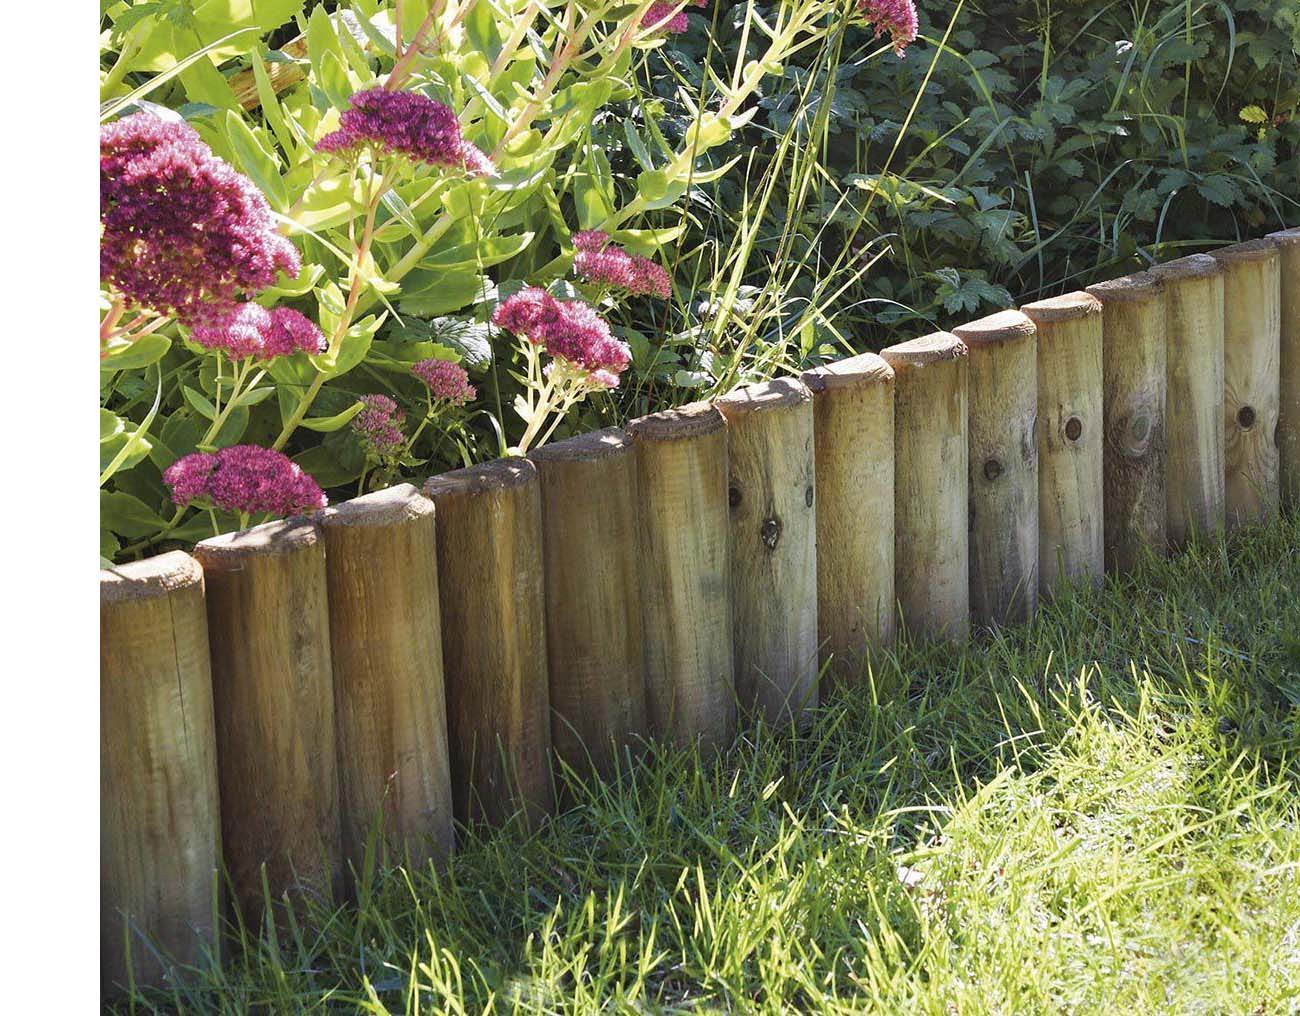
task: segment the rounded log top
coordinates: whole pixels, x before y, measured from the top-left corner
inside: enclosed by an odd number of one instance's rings
[[[1227,246],[1209,252],[1211,257],[1223,262],[1255,261],[1264,260],[1278,256],[1278,247],[1272,240],[1264,238],[1250,240]]]
[[[1300,245],[1300,226],[1266,234],[1266,239],[1270,240],[1279,245],[1288,247],[1296,245]]]
[[[956,360],[966,356],[968,352],[966,345],[952,333],[940,331],[882,349],[880,355],[895,372],[906,368],[923,366],[934,363]]]
[[[699,401],[639,418],[628,424],[626,429],[633,442],[668,442],[702,436],[722,430],[726,426],[725,419],[711,402]]]
[[[793,377],[781,377],[768,382],[753,384],[739,388],[717,399],[714,404],[727,418],[774,409],[789,408],[811,400],[812,396],[807,387],[799,380]]]
[[[1218,262],[1214,257],[1204,254],[1193,254],[1161,264],[1151,266],[1148,271],[1162,281],[1180,281],[1186,279],[1210,277],[1219,274],[1221,270]]]
[[[288,554],[320,544],[320,534],[315,523],[308,518],[295,518],[268,522],[250,529],[209,538],[197,544],[194,555],[205,568],[226,566],[226,562],[234,562],[250,556],[259,556]]]
[[[434,505],[409,483],[403,483],[348,500],[338,505],[326,508],[318,518],[324,528],[363,526],[384,527],[398,525],[434,514]]]
[[[1033,321],[1025,314],[1016,310],[1004,310],[957,327],[953,329],[953,334],[969,346],[999,344],[1026,339],[1035,335],[1036,327]]]
[[[172,551],[146,559],[100,570],[100,588],[101,604],[125,602],[165,596],[171,592],[202,583],[203,569],[194,558],[181,551]]]
[[[1021,309],[1025,315],[1037,324],[1063,322],[1101,313],[1101,304],[1095,297],[1084,291],[1076,291],[1059,296],[1023,305]]]
[[[1162,295],[1162,283],[1157,276],[1149,272],[1142,271],[1087,287],[1087,292],[1097,298],[1103,303],[1129,301],[1137,302],[1156,299]]]
[[[874,353],[868,352],[829,363],[802,373],[802,381],[814,395],[829,391],[891,383],[894,379],[894,371],[882,357]]]
[[[494,460],[430,477],[423,486],[423,494],[434,501],[442,497],[459,496],[470,496],[526,486],[536,482],[537,473],[536,466],[526,458],[519,456]]]
[[[624,455],[631,447],[631,442],[624,429],[611,427],[543,446],[528,453],[528,457],[535,462],[567,462],[592,461]]]

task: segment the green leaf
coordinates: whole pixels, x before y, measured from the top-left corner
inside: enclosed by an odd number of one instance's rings
[[[278,164],[274,156],[265,149],[257,137],[239,114],[228,110],[224,117],[226,133],[240,167],[268,198],[273,206],[280,211],[287,211],[290,204],[287,188],[280,174]]]
[[[107,409],[100,408],[99,413],[99,430],[101,443],[112,439],[123,433],[125,425],[122,419]]]
[[[422,290],[441,288],[441,280],[446,272],[471,266],[481,268],[493,266],[520,254],[530,245],[536,234],[532,231],[508,236],[487,237],[473,243],[461,244],[431,254],[421,261],[419,270],[412,272],[402,284],[403,294],[419,296]]]
[[[271,395],[275,389],[271,385],[247,390],[239,394],[237,401],[237,406],[242,407],[250,407],[259,404]]]
[[[463,318],[441,317],[429,323],[433,341],[444,344],[454,350],[468,370],[480,372],[488,369],[492,361],[491,328],[486,322],[478,322]]]
[[[200,414],[210,421],[216,420],[217,411],[213,403],[205,396],[195,389],[187,385],[182,385],[183,393],[186,401]]]
[[[109,347],[114,352],[100,360],[100,371],[106,371],[136,369],[150,365],[162,358],[171,346],[171,339],[155,332],[128,343],[121,343]]]
[[[166,526],[166,521],[139,499],[127,493],[100,491],[100,526],[127,538],[139,538],[153,534]]]
[[[401,312],[418,317],[432,317],[460,310],[472,304],[483,287],[485,280],[476,270],[454,270],[440,274],[437,284],[429,283],[429,289],[402,298],[398,305]]]
[[[350,483],[358,478],[364,465],[364,459],[358,464],[350,464],[345,460],[330,446],[321,444],[294,456],[293,460],[323,488],[335,487]]]
[[[330,417],[316,418],[305,418],[301,421],[300,426],[309,430],[317,432],[327,433],[339,430],[364,408],[364,403],[358,401],[341,412]]]
[[[583,166],[576,175],[574,182],[574,201],[578,215],[579,224],[582,229],[590,229],[604,222],[614,211],[615,201],[612,174],[609,162],[600,148],[593,145]]]

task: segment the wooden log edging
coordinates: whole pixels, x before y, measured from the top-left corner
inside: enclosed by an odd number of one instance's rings
[[[107,995],[132,982],[138,985],[160,985],[165,971],[153,950],[153,942],[174,962],[195,965],[215,942],[214,887],[220,864],[220,820],[217,757],[203,572],[193,557],[177,551],[100,572],[100,696],[101,990]]]
[[[880,355],[895,371],[895,590],[903,623],[913,635],[957,640],[968,635],[970,610],[968,504],[968,392],[967,347],[951,333],[939,332],[883,349]]]
[[[1281,316],[1280,298],[1281,268],[1279,249],[1272,241],[1260,238],[1210,252],[1222,269],[1224,293],[1224,409],[1225,525],[1230,532],[1244,524],[1264,521],[1276,514],[1279,503],[1279,459],[1276,438],[1280,397],[1279,367]]]
[[[400,484],[326,509],[320,517],[325,550],[344,857],[360,878],[372,829],[379,828],[378,842],[398,861],[420,866],[430,859],[442,860],[452,847],[452,812],[437,575],[434,506],[409,484]]]
[[[894,371],[879,355],[867,352],[803,373],[802,380],[813,395],[816,502],[817,616],[820,661],[832,661],[825,680],[832,683],[856,683],[864,678],[863,661],[872,649],[893,646],[896,623],[894,584]]]
[[[1064,583],[1099,586],[1104,572],[1104,526],[1102,358],[1101,303],[1087,293],[1077,292],[1025,305],[1020,309],[1036,324],[1038,338],[1039,592],[1050,595]]]
[[[782,378],[741,388],[715,401],[728,424],[729,452],[730,557],[735,683],[740,710],[762,716],[772,725],[799,723],[818,702],[817,599],[814,432],[811,392],[795,378]]]
[[[1278,246],[1280,257],[1281,312],[1279,366],[1280,398],[1275,444],[1279,454],[1279,486],[1283,501],[1290,506],[1300,506],[1300,227],[1267,234],[1267,238]]]
[[[630,439],[622,429],[610,428],[540,447],[529,455],[540,476],[552,741],[557,756],[580,775],[593,769],[601,776],[612,776],[624,749],[635,745],[647,732],[646,716],[636,460]]]
[[[1038,412],[1037,343],[1035,323],[1022,313],[1009,309],[956,328],[952,333],[968,347],[969,396],[968,411],[969,567],[971,604],[974,622],[981,625],[1004,625],[1028,620],[1037,608],[1039,553],[1039,492],[1038,455],[1035,427]]]
[[[731,741],[737,720],[732,651],[732,614],[729,564],[728,443],[726,423],[719,410],[704,401],[644,417],[629,423],[627,430],[635,450],[641,513],[638,548],[641,567],[641,604],[644,634],[647,720],[650,733],[680,747],[698,740],[707,750],[717,750]]]
[[[526,459],[512,457],[430,477],[423,491],[437,506],[438,577],[453,794],[456,816],[462,821],[501,824],[520,811],[534,825],[554,809],[551,768],[551,725],[548,681],[540,487],[535,465]]]
[[[1171,548],[1183,548],[1195,534],[1208,537],[1223,532],[1225,517],[1224,429],[1222,420],[1224,352],[1224,293],[1221,269],[1213,257],[1197,254],[1154,266],[1149,271],[1163,284],[1167,345],[1166,433],[1167,437],[1167,537]]]
[[[333,688],[324,546],[317,526],[310,520],[292,518],[201,541],[194,550],[205,576],[218,753],[223,853],[234,897],[243,914],[255,927],[264,913],[263,874],[272,900],[309,893],[328,900],[342,892],[342,861]]]
[[[1086,290],[1101,302],[1103,342],[1104,488],[1104,550],[1106,570],[1122,574],[1132,571],[1145,552],[1164,553],[1167,543],[1166,512],[1166,343],[1164,296],[1158,277],[1144,271],[1090,287]]]

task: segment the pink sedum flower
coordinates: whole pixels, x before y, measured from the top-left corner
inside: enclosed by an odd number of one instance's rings
[[[177,460],[163,472],[163,480],[172,490],[173,503],[184,505],[206,498],[223,511],[282,516],[309,512],[325,507],[327,498],[313,478],[280,452],[254,445],[236,445],[221,450],[215,454],[194,453]]]
[[[316,145],[317,151],[352,156],[363,148],[370,147],[380,152],[402,155],[414,161],[450,169],[459,169],[476,176],[491,174],[495,169],[485,154],[463,139],[460,124],[454,112],[447,106],[418,93],[376,87],[353,94],[350,109],[342,113],[339,128],[321,138]]]
[[[402,427],[405,421],[405,415],[391,398],[380,393],[361,397],[364,408],[351,420],[351,426],[369,450],[381,458],[397,454],[406,443]]]
[[[630,254],[621,248],[611,245],[608,235],[601,231],[583,231],[573,235],[572,239],[577,249],[574,264],[576,272],[584,282],[605,285],[623,290],[632,295],[651,295],[666,299],[671,293],[671,282],[667,272],[659,264],[645,257]]]
[[[878,39],[882,34],[888,33],[891,37],[895,54],[900,58],[904,58],[907,46],[916,38],[918,31],[918,22],[917,13],[913,0],[858,0],[858,10],[875,29],[875,35]]]
[[[208,349],[226,352],[232,359],[254,358],[260,360],[267,360],[301,351],[310,354],[322,352],[327,344],[319,328],[301,313],[290,308],[267,309],[255,303],[242,303],[205,313],[200,323],[195,325],[191,333],[191,340]]]
[[[434,358],[430,358],[415,363],[411,368],[412,373],[427,385],[433,399],[446,401],[453,404],[462,405],[476,397],[476,390],[468,381],[468,376],[464,369],[452,361]]]
[[[660,0],[656,0],[648,9],[641,22],[642,28],[651,28],[658,26],[658,30],[671,34],[681,34],[688,30],[689,24],[686,8],[692,6],[703,8],[707,6],[708,0],[688,0],[683,9],[675,11],[677,4]]]
[[[493,315],[493,323],[543,348],[553,356],[593,375],[602,371],[616,379],[630,363],[630,351],[627,345],[613,337],[608,325],[591,306],[580,300],[558,300],[537,287],[528,287],[505,300]]]
[[[280,272],[296,276],[301,264],[297,249],[278,231],[267,202],[251,181],[212,153],[193,128],[142,111],[100,128],[101,277],[134,304],[174,316],[186,324],[195,323],[214,306],[226,307],[275,283]]]

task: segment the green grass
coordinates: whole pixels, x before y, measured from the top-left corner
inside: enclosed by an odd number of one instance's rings
[[[531,838],[512,830],[466,841],[446,872],[390,870],[372,880],[356,906],[316,913],[319,930],[293,929],[235,952],[227,968],[187,972],[187,987],[138,1002],[200,1011],[853,1012],[961,1014],[1114,1013],[1295,1013],[1300,1003],[1300,523],[1291,520],[1145,568],[1139,576],[1044,607],[1033,626],[988,635],[964,650],[909,646],[879,666],[870,683],[824,707],[812,734],[749,729],[723,758],[702,763],[684,753],[659,752],[619,782],[583,792],[581,803]]]

